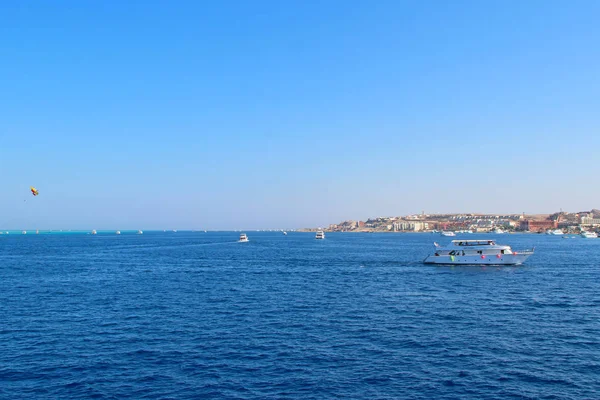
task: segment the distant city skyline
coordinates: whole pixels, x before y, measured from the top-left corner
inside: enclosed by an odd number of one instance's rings
[[[0,153],[3,167],[0,203],[0,229],[286,229],[329,225],[342,220],[419,213],[546,213],[600,209],[594,154],[599,147],[600,59],[597,49],[599,3],[592,1],[435,2],[383,1],[376,3],[331,1],[326,3],[261,1],[205,4],[192,1],[137,3],[109,2],[7,3],[0,6],[4,49],[0,55],[1,90]],[[35,199],[28,191],[33,184],[41,192]]]

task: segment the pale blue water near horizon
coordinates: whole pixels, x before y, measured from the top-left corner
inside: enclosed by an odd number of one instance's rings
[[[482,399],[600,399],[600,239],[568,239],[544,235],[467,235],[471,238],[491,237],[520,249],[536,246],[536,254],[522,267],[441,267],[421,265],[422,260],[432,249],[432,242],[450,240],[433,234],[328,234],[325,241],[316,241],[311,233],[248,232],[250,243],[236,243],[236,232],[147,232],[140,234],[3,235],[0,239],[0,398],[178,398],[245,398]]]

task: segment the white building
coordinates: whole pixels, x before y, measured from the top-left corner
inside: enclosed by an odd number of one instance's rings
[[[394,231],[420,231],[427,230],[428,228],[428,223],[424,222],[416,221],[398,221],[393,224],[393,227]]]
[[[584,225],[600,225],[600,218],[595,218],[588,216],[581,218],[581,224]]]

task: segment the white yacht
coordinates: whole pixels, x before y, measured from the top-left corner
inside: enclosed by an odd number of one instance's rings
[[[427,264],[460,265],[521,265],[527,258],[533,254],[534,250],[518,251],[513,251],[510,246],[496,244],[494,240],[454,240],[448,246],[442,246],[434,242],[435,248],[435,253],[427,257],[423,262]]]
[[[23,229],[22,234],[27,234],[27,232],[28,231],[24,230]]]
[[[283,231],[283,235],[287,235],[287,232],[285,231]]]
[[[325,239],[325,235],[324,231],[320,230],[316,232],[316,234],[315,239]]]
[[[91,233],[92,235],[96,235],[97,233],[97,231],[96,230],[92,230]]]
[[[116,232],[116,235],[120,235],[121,233],[118,229]]]
[[[506,232],[500,228],[495,228],[495,230],[493,232],[496,234],[503,234]]]
[[[580,235],[581,237],[586,238],[596,238],[599,236],[594,232],[582,231]]]
[[[142,230],[138,230],[137,233],[139,235],[143,234],[143,231]]]
[[[239,238],[239,242],[248,242],[249,240],[246,234],[245,233],[241,233]]]
[[[443,236],[450,237],[456,236],[456,234],[454,232],[450,231],[441,231],[441,235]]]
[[[561,236],[565,233],[560,229],[555,229],[553,230],[548,230],[547,229],[546,234],[551,235],[561,235]]]

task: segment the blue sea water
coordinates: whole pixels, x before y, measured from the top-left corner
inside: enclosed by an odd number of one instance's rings
[[[426,267],[419,262],[432,250],[432,242],[450,240],[431,234],[328,234],[325,241],[316,241],[311,233],[249,233],[250,243],[236,243],[238,233],[148,232],[140,234],[3,235],[0,239],[0,398],[97,398],[106,399],[173,398],[182,399],[215,398],[261,399],[265,398],[440,399],[600,399],[600,239],[567,239],[544,235],[489,235],[518,249],[536,246],[536,254],[522,267]]]

